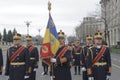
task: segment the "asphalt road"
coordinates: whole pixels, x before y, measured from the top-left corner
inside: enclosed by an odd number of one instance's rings
[[[112,71],[111,80],[120,80],[120,54],[112,54],[111,58],[112,56]]]
[[[111,80],[120,80],[120,54],[113,54],[112,52],[111,56],[112,54],[112,71]],[[43,72],[43,68],[41,64],[41,60],[40,59],[39,69],[37,71],[36,80],[50,80],[50,76],[48,75],[43,76],[41,73]],[[74,68],[73,67],[71,68],[72,80],[82,80],[82,76],[80,75],[74,75]],[[0,76],[0,80],[8,80],[8,77],[4,76],[4,72],[3,71],[3,75]],[[5,66],[6,58],[6,51],[3,51],[4,63]]]

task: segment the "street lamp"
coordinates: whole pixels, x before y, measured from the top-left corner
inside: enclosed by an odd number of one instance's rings
[[[38,41],[39,39],[39,44],[41,44],[41,36],[40,35],[41,29],[38,29],[39,34],[39,38]]]
[[[27,26],[27,35],[29,35],[29,28],[31,21],[25,21],[25,22]]]
[[[40,37],[40,33],[41,29],[38,29],[39,35]]]

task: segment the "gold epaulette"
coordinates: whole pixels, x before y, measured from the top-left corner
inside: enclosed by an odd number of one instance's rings
[[[89,46],[89,50],[92,58],[93,60],[93,53],[92,49],[94,46],[90,47]]]
[[[92,48],[94,45],[91,45]]]
[[[82,46],[82,50],[84,47],[86,46]]]
[[[88,48],[91,49],[95,46],[91,46],[91,47]]]

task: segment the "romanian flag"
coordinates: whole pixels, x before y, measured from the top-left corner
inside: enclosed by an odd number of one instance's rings
[[[43,61],[44,62],[48,64],[50,64],[50,58],[54,56],[56,53],[59,47],[58,35],[56,29],[55,25],[53,21],[50,12],[49,14],[49,18],[46,31],[44,36],[43,43],[41,47],[41,55],[40,56]]]

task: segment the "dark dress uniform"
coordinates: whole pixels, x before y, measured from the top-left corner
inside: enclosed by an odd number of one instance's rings
[[[64,45],[64,41],[65,37],[64,32],[63,33],[60,29],[60,32],[58,34],[59,41],[63,41],[60,43],[61,45],[57,51],[55,56],[56,62],[55,60],[56,63],[54,65],[54,71],[52,71],[52,75],[53,73],[55,77],[54,80],[71,80],[71,73],[70,68],[71,68],[70,64],[71,60],[71,51],[70,46],[66,46]],[[62,52],[63,53],[64,52],[64,54],[61,55],[63,56],[58,57],[59,54],[60,56]]]
[[[13,54],[21,47],[19,46],[20,47],[16,47],[12,46],[14,47],[10,47],[7,52],[7,60],[6,64],[5,75],[8,75],[10,80],[25,80],[24,77],[24,76],[28,74],[27,71],[28,73],[28,69],[30,65],[29,54],[29,52],[27,48],[24,49],[14,60],[15,61],[10,62],[10,59]]]
[[[101,53],[99,53],[103,47],[103,45],[100,45],[100,47],[98,47],[95,45],[89,48],[89,53],[87,59],[87,68],[88,76],[93,76],[94,80],[107,80],[107,76],[110,76],[111,74],[111,60],[110,51],[108,47],[104,45],[106,49],[105,50],[101,57],[99,58],[101,59],[97,58],[100,60],[96,60],[95,63],[93,62],[96,57],[97,56],[99,56],[97,55]],[[102,35],[99,31],[98,33],[96,33],[94,38],[97,39],[101,39],[102,41]]]
[[[17,45],[20,45],[18,46],[14,46],[10,47],[7,51],[7,58],[6,62],[5,75],[8,76],[9,76],[9,80],[25,80],[25,77],[29,75],[30,71],[29,69],[30,67],[30,61],[29,50],[23,46],[19,44],[14,43]],[[21,35],[17,33],[16,33],[14,37],[12,38],[15,40],[20,40],[21,39]]]
[[[86,68],[87,63],[88,62],[86,62],[89,49],[89,48],[93,46],[94,45],[90,45],[92,44],[87,42],[88,41],[92,41],[92,34],[91,36],[90,34],[86,36],[86,46],[83,46],[82,48],[82,52],[80,56],[81,57],[80,60],[81,66],[85,68],[85,70],[83,72],[82,76],[83,80],[88,80],[87,71],[86,72],[87,66]]]
[[[48,65],[44,62],[42,60],[43,71],[44,69],[44,75],[47,75],[48,73]]]
[[[104,53],[98,62],[96,62],[96,63],[93,67],[92,64],[92,60],[97,56],[101,49],[102,48],[98,49],[95,47],[91,47],[89,53],[87,63],[88,72],[90,68],[92,70],[92,74],[91,74],[94,78],[94,80],[106,80],[106,76],[111,74],[110,70],[111,72],[111,60],[109,48],[107,47]],[[93,55],[93,59],[92,57]]]
[[[0,47],[0,76],[2,73],[3,63],[3,59],[2,50]]]
[[[57,59],[57,62],[54,67],[54,73],[55,79],[53,80],[71,80],[71,73],[70,68],[71,68],[70,64],[71,60],[71,51],[69,50],[67,50],[63,56],[62,57],[62,58],[66,58],[67,60],[67,62],[61,63],[60,59]],[[57,52],[56,55],[56,56],[59,55],[59,54],[61,51],[65,46],[61,47],[60,47]]]
[[[36,78],[36,70],[34,70],[38,68],[39,57],[38,50],[35,46],[32,51],[29,51],[30,53],[30,63],[32,68],[32,72],[31,72],[29,80],[35,80]],[[29,46],[28,49],[29,50],[29,48],[32,46]]]
[[[74,59],[74,70],[75,70],[75,76],[77,73],[78,72],[79,76],[81,71],[80,68],[82,66],[80,65],[80,54],[81,54],[82,48],[81,47],[79,47],[79,49],[78,49],[78,46],[74,46],[74,50],[73,50],[73,59]],[[79,45],[80,46],[80,45]],[[78,69],[77,69],[78,68]],[[78,70],[78,71],[77,71]]]
[[[86,69],[87,61],[86,63],[88,51],[90,46],[84,46],[82,50],[82,54],[80,55],[81,59],[80,57],[81,60],[79,60],[83,63],[80,65]],[[87,71],[83,71],[83,77],[82,75],[83,80],[88,80],[87,73]]]

